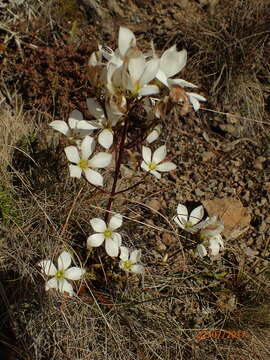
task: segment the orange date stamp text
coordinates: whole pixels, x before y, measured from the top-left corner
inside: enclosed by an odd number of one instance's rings
[[[238,339],[243,338],[248,336],[249,334],[247,331],[243,330],[239,330],[231,329],[225,330],[221,329],[223,330],[200,330],[197,335],[196,338],[196,339],[200,340],[209,339]]]

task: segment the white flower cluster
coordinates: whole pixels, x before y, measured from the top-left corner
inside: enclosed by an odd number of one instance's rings
[[[181,78],[173,78],[185,67],[187,60],[187,50],[178,51],[175,44],[158,57],[153,44],[150,52],[144,54],[138,46],[134,33],[125,27],[120,27],[118,39],[118,47],[115,51],[108,47],[100,46],[98,50],[91,55],[88,64],[88,74],[91,84],[97,90],[97,98],[90,98],[86,99],[88,111],[91,115],[91,120],[86,120],[81,112],[77,110],[72,111],[67,122],[60,120],[52,121],[49,125],[55,130],[66,136],[68,144],[64,149],[69,165],[70,177],[79,178],[83,177],[91,184],[98,187],[103,187],[104,183],[103,175],[96,169],[103,169],[111,165],[114,150],[115,165],[114,180],[107,206],[107,211],[111,211],[112,204],[116,194],[116,185],[120,171],[123,151],[129,149],[128,145],[133,144],[136,149],[144,142],[151,144],[159,138],[163,127],[162,123],[166,116],[166,111],[174,106],[181,106],[181,115],[185,114],[193,108],[196,112],[200,107],[200,102],[207,100],[197,93],[186,92],[184,88],[195,89],[197,86]],[[144,273],[144,267],[139,263],[141,256],[141,250],[131,250],[122,245],[122,237],[118,230],[122,225],[123,219],[122,214],[116,214],[109,219],[92,218],[90,223],[95,233],[89,236],[87,240],[88,249],[99,247],[104,243],[106,252],[111,257],[120,257],[119,265],[122,270],[139,274]],[[203,208],[199,207],[193,210],[189,216],[185,206],[178,205],[178,214],[175,220],[179,226],[192,233],[198,231],[204,242],[198,246],[198,251],[203,257],[208,253],[214,256],[223,246],[221,235],[208,227],[218,222],[210,218],[203,221]],[[46,290],[52,288],[73,295],[72,285],[66,280],[80,280],[84,274],[86,270],[76,267],[69,268],[71,261],[71,255],[65,251],[58,257],[58,270],[50,260],[44,260],[40,262],[43,273],[53,278],[46,282]],[[142,146],[142,154],[141,169],[160,180],[161,173],[176,170],[176,164],[166,160],[167,152],[166,145],[161,145],[153,151],[147,146]],[[142,109],[145,113],[143,126],[132,127],[131,112],[136,112],[136,108]],[[136,129],[142,129],[142,133],[137,136]],[[210,243],[206,251],[206,240]],[[105,150],[100,152],[99,145]]]
[[[215,216],[208,217],[203,221],[204,213],[204,209],[202,205],[198,206],[189,213],[187,208],[185,205],[179,204],[177,207],[177,214],[174,218],[174,221],[184,230],[193,234],[197,233],[199,238],[203,242],[197,246],[197,254],[201,257],[210,256],[210,257],[218,255],[220,251],[224,249],[224,243],[222,238],[221,233],[224,229],[223,223]]]

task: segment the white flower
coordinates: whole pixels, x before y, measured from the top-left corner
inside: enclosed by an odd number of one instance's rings
[[[202,258],[208,255],[211,257],[211,256],[215,256],[218,255],[220,251],[224,249],[224,243],[221,235],[219,234],[217,235],[212,237],[208,240],[206,241],[202,244],[197,245],[197,246],[196,250],[198,255]],[[206,248],[206,246],[208,248],[208,252]]]
[[[177,207],[177,215],[174,217],[174,221],[183,229],[189,232],[194,232],[198,230],[198,226],[195,226],[203,219],[204,213],[204,209],[202,205],[199,206],[192,210],[190,214],[188,214],[188,210],[186,206],[181,204],[180,203]]]
[[[137,263],[140,261],[141,255],[141,250],[135,250],[131,251],[126,247],[121,245],[120,250],[120,258],[121,260],[119,264],[119,267],[123,270],[127,272],[132,272],[136,274],[142,274],[144,271],[144,266]]]
[[[173,45],[173,46],[165,51],[162,55],[160,59],[160,64],[158,73],[156,74],[156,78],[166,86],[169,87],[168,80],[170,78],[175,75],[179,72],[185,67],[187,59],[187,52],[185,49],[181,51],[178,52],[176,49],[176,45]]]
[[[89,136],[86,136],[81,144],[80,153],[76,146],[67,146],[64,150],[68,159],[72,164],[69,165],[70,176],[73,177],[80,178],[83,172],[87,180],[92,184],[98,186],[103,186],[103,176],[96,171],[92,170],[92,168],[103,168],[107,167],[110,163],[113,155],[103,152],[98,153],[89,160],[89,158],[92,154],[94,150],[95,146],[95,140]]]
[[[154,127],[154,128],[148,135],[146,139],[146,141],[150,144],[156,140],[157,140],[161,133],[162,129],[162,125],[160,124],[159,124],[158,125]]]
[[[112,129],[117,123],[121,116],[120,114],[114,114],[111,109],[108,103],[105,104],[107,117],[105,115],[103,108],[92,98],[87,98],[87,104],[89,112],[98,120],[91,122],[96,129],[103,129],[99,134],[98,139],[98,143],[106,149],[109,149],[113,143],[113,133]]]
[[[122,223],[122,215],[116,214],[110,219],[108,227],[105,221],[99,218],[94,218],[90,220],[91,225],[94,230],[97,234],[90,235],[87,240],[87,247],[99,247],[105,241],[105,249],[108,255],[112,257],[117,257],[118,255],[122,240],[121,235],[117,232],[114,231],[120,227],[121,227]]]
[[[44,260],[39,263],[43,273],[48,276],[54,276],[46,282],[45,291],[53,288],[56,289],[62,293],[67,292],[70,296],[74,295],[73,286],[65,279],[72,280],[80,280],[84,274],[85,270],[79,267],[70,267],[72,259],[71,254],[65,251],[63,251],[58,258],[58,267],[57,269],[51,260]]]
[[[148,147],[143,146],[142,151],[143,161],[141,164],[142,169],[150,173],[159,179],[161,178],[161,174],[158,172],[165,172],[170,171],[176,169],[176,165],[174,163],[170,162],[165,162],[161,163],[165,158],[167,153],[165,144],[154,151],[153,156],[152,155],[151,149]]]
[[[224,229],[224,223],[215,216],[211,216],[204,221],[202,223],[203,226],[201,226],[199,236],[201,240],[206,240],[215,237],[221,233]]]
[[[66,136],[70,139],[81,139],[93,132],[93,130],[96,128],[93,126],[88,122],[84,120],[83,121],[83,116],[81,112],[77,110],[75,110],[70,113],[70,115],[68,119],[68,123],[64,122],[66,121],[56,120],[48,124],[52,127],[52,128],[60,132]]]

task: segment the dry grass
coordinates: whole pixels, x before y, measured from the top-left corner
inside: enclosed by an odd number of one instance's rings
[[[0,120],[0,156],[1,186],[9,200],[7,214],[9,221],[0,226],[0,276],[3,283],[0,287],[1,307],[0,343],[5,344],[6,358],[26,360],[57,359],[84,360],[153,359],[268,360],[270,352],[269,285],[269,268],[257,275],[235,243],[230,246],[227,255],[222,262],[214,263],[200,262],[188,249],[189,245],[170,224],[177,198],[174,180],[169,180],[155,187],[151,181],[139,189],[137,194],[130,194],[117,202],[113,210],[126,213],[126,227],[122,229],[126,245],[142,247],[147,268],[145,278],[127,278],[119,271],[117,262],[107,258],[101,250],[89,255],[85,251],[85,241],[91,230],[89,219],[102,214],[106,196],[96,195],[91,186],[68,179],[66,166],[57,140],[51,141],[52,132],[42,122],[51,118],[50,110],[55,114],[67,111],[72,104],[62,104],[59,97],[55,103],[42,104],[42,117],[38,116],[41,107],[27,105],[35,122],[24,111],[19,94],[10,95],[11,90],[7,86],[4,92],[9,102],[1,101]],[[199,80],[206,92],[212,95],[210,103],[215,109],[237,113],[241,116],[267,122],[268,110],[266,104],[269,91],[269,67],[266,50],[269,34],[267,18],[269,2],[261,0],[256,2],[239,0],[220,3],[208,16],[192,1],[192,7],[200,16],[187,18],[181,8],[180,18],[186,19],[180,30],[183,44],[190,49],[192,56],[189,70],[196,84],[198,74],[204,74]],[[66,40],[61,37],[68,33],[52,10],[53,2],[35,4],[30,0],[27,8],[14,7],[5,20],[5,26],[11,30],[14,26],[23,51],[25,43],[35,41],[27,32],[40,27],[39,39],[57,54]],[[56,258],[63,248],[72,249],[76,263],[86,267],[88,272],[86,280],[77,286],[79,296],[70,299],[53,292],[44,293],[44,280],[37,266],[38,261],[45,258]],[[201,329],[243,329],[249,334],[245,339],[212,339],[200,340],[196,337]],[[154,193],[171,205],[163,214],[142,204]],[[163,262],[164,253],[157,245],[157,233],[160,239],[174,239],[167,247],[169,261]],[[20,11],[26,22],[21,32],[15,16]],[[9,40],[10,50],[16,49],[19,63],[22,55],[16,42]],[[45,98],[52,99],[51,93],[46,93],[44,84],[38,90]],[[163,34],[164,42],[173,42],[175,36]],[[162,195],[165,190],[170,194],[174,192],[173,198]],[[105,178],[108,183],[112,180],[108,171]],[[251,127],[262,135],[261,127]],[[17,75],[11,79],[8,74],[9,87]],[[137,0],[133,8],[141,9]],[[221,275],[224,271],[228,273],[224,280]],[[72,16],[66,9],[65,16]],[[14,57],[8,60],[14,65]],[[74,102],[80,106],[80,98]],[[18,82],[15,87],[23,84]]]

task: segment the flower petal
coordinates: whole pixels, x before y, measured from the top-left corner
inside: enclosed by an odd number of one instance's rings
[[[58,260],[58,270],[65,270],[70,266],[72,259],[70,252],[64,251],[59,255]]]
[[[199,256],[199,257],[203,258],[203,257],[207,256],[207,251],[204,245],[200,244],[198,244],[196,250]]]
[[[75,165],[71,165],[73,164],[69,165],[69,170],[71,178],[72,177],[80,178],[81,176],[82,170],[79,166]]]
[[[178,215],[184,218],[185,221],[188,221],[188,210],[186,206],[181,204],[178,204],[177,209],[177,215]]]
[[[105,249],[108,255],[112,257],[117,257],[119,253],[119,247],[120,247],[118,238],[116,237],[112,238],[107,238],[105,241]]]
[[[201,205],[192,210],[189,216],[189,220],[193,226],[194,225],[195,225],[201,221],[204,215],[204,207]]]
[[[177,52],[175,46],[174,46],[169,49],[165,51],[161,57],[160,62],[160,68],[164,71],[168,78],[173,76],[182,70],[186,64],[187,58],[187,52],[185,49],[179,52]]]
[[[57,270],[55,266],[51,260],[44,260],[38,263],[40,264],[38,264],[41,268],[43,273],[44,273],[48,276],[54,276],[56,274]]]
[[[161,146],[157,149],[155,151],[153,154],[152,162],[156,164],[157,164],[164,160],[166,156],[167,152],[166,147],[167,146],[163,145]]]
[[[156,178],[160,179],[161,178],[161,174],[158,174],[160,173],[154,170],[150,170],[150,173],[156,177]]]
[[[129,259],[132,263],[136,263],[140,261],[141,255],[141,251],[140,249],[138,250],[133,250],[130,255],[130,259]]]
[[[208,247],[210,255],[213,256],[218,255],[218,254],[220,250],[220,245],[219,241],[215,238],[211,238],[209,241],[209,247]]]
[[[177,166],[175,166],[177,165],[171,162],[164,162],[166,163],[159,164],[156,168],[156,170],[161,172],[165,172],[173,170],[175,170]]]
[[[152,154],[151,149],[149,147],[143,146],[142,149],[142,156],[145,163],[147,164],[151,162],[151,158]]]
[[[66,280],[64,279],[62,279],[58,281],[58,288],[61,293],[66,293],[70,295],[71,296],[72,296],[76,293],[74,293],[72,285]]]
[[[121,246],[120,249],[120,259],[124,261],[130,260],[129,259],[129,249],[127,247],[123,246]]]
[[[119,51],[122,57],[124,57],[129,49],[131,47],[136,45],[136,39],[134,34],[132,31],[125,27],[120,27],[118,39],[118,45]]]
[[[69,127],[72,129],[75,129],[77,126],[78,121],[83,120],[83,116],[81,112],[77,110],[73,110],[70,114],[68,120]]]
[[[152,59],[146,63],[143,73],[140,79],[140,83],[141,85],[145,85],[147,84],[154,79],[158,71],[159,67],[159,59]]]
[[[90,223],[92,227],[95,232],[102,233],[107,229],[107,225],[106,225],[105,221],[99,218],[94,218],[90,220]]]
[[[45,290],[47,291],[51,289],[55,289],[59,290],[58,282],[55,277],[51,279],[46,282],[45,286]]]
[[[173,85],[178,85],[184,88],[185,87],[196,88],[198,87],[194,84],[189,82],[182,79],[168,79],[168,83],[170,86]]]
[[[143,161],[141,164],[141,168],[146,171],[148,171],[146,172],[150,171],[149,166]]]
[[[156,75],[156,79],[157,79],[163,84],[168,87],[169,86],[168,83],[167,75],[165,73],[162,69],[159,69]]]
[[[111,162],[112,158],[112,154],[107,153],[103,152],[101,152],[97,154],[89,161],[89,166],[93,168],[104,168],[108,166]]]
[[[138,56],[134,57],[129,60],[128,67],[129,73],[133,83],[135,83],[140,80],[141,76],[142,76],[145,69],[146,64],[145,59],[143,53],[139,52],[138,51]]]
[[[185,229],[185,225],[182,221],[182,218],[180,216],[176,216],[172,219],[183,229]]]
[[[111,218],[109,223],[108,228],[113,231],[119,228],[122,224],[123,218],[121,214],[117,214],[115,215]]]
[[[97,119],[104,119],[105,117],[105,115],[103,109],[97,101],[93,98],[89,98],[86,100],[88,109],[91,114]]]
[[[82,278],[82,277],[85,273],[85,269],[83,269],[79,267],[72,267],[65,271],[65,275],[63,276],[67,279],[72,280],[78,280]]]
[[[103,243],[105,238],[103,234],[99,233],[91,235],[90,235],[87,240],[87,247],[99,247]]]
[[[99,123],[95,121],[91,121],[81,120],[82,121],[78,121],[77,125],[77,129],[80,130],[87,130],[92,131],[96,129],[100,128]]]
[[[135,273],[136,274],[140,274],[144,273],[144,267],[143,265],[135,264],[136,265],[132,265],[131,268],[131,272]]]
[[[56,130],[65,135],[68,136],[70,131],[68,126],[66,122],[64,121],[58,120],[56,120],[49,123],[49,126],[53,128],[55,130]]]
[[[81,144],[81,149],[82,159],[86,160],[90,157],[93,152],[95,148],[95,143],[96,145],[94,138],[90,137],[91,136],[86,136],[83,140]]]
[[[103,176],[99,173],[98,172],[91,169],[85,169],[84,172],[85,176],[87,180],[87,181],[96,186],[103,186]]]
[[[80,158],[78,150],[76,146],[67,146],[69,147],[65,147],[64,150],[68,160],[73,163],[77,164],[80,160]]]
[[[113,142],[113,136],[112,131],[108,130],[110,129],[105,129],[99,134],[98,139],[98,143],[106,149],[109,149],[111,146]]]
[[[194,98],[195,98],[200,101],[205,101],[208,100],[204,97],[200,95],[195,93],[191,93],[187,92],[187,95],[192,96]]]
[[[147,85],[143,87],[139,90],[138,96],[145,96],[157,94],[159,93],[159,87],[155,85]]]
[[[157,125],[149,134],[146,139],[146,140],[149,144],[155,141],[159,137],[161,133],[162,127],[161,125]]]

